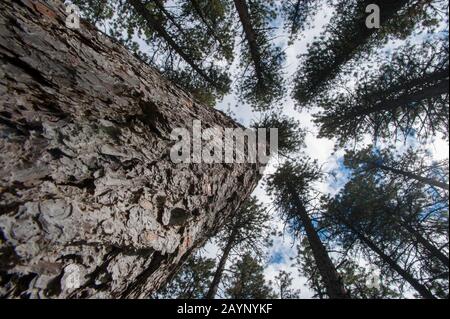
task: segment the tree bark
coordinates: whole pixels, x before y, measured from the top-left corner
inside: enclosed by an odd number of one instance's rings
[[[258,164],[174,164],[168,153],[175,142],[169,137],[173,128],[192,129],[192,121],[200,119],[207,127],[239,127],[236,123],[221,112],[195,102],[191,96],[140,61],[124,48],[82,21],[79,29],[68,29],[65,24],[66,16],[64,6],[50,7],[42,0],[2,0],[0,4],[0,213],[0,296],[10,298],[19,297],[42,298],[144,298],[162,286],[189,255],[226,222],[253,190],[260,177]]]
[[[307,236],[316,264],[326,288],[327,295],[332,299],[348,299],[350,297],[343,284],[341,279],[336,270],[335,266],[330,258],[326,249],[317,233],[305,208],[298,197],[294,195],[296,208]]]
[[[214,299],[217,293],[219,284],[220,284],[225,267],[227,261],[230,253],[235,243],[236,229],[236,227],[231,234],[226,245],[224,249],[212,281],[209,289],[206,295],[206,299]]]

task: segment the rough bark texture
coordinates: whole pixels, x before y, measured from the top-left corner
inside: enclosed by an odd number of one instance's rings
[[[217,230],[255,187],[259,177],[257,164],[173,164],[168,155],[173,142],[169,135],[174,127],[191,128],[193,119],[200,119],[204,126],[236,127],[235,123],[222,113],[197,103],[177,86],[160,77],[158,73],[135,58],[122,47],[83,22],[78,30],[66,29],[64,7],[48,7],[42,0],[1,0],[0,5],[0,242],[0,297],[97,297],[112,298],[145,297],[165,282],[192,250],[204,242],[208,235]],[[79,288],[71,288],[66,281],[74,266],[81,272]]]

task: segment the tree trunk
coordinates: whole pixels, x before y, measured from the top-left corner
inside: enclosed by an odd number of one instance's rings
[[[217,293],[219,284],[220,284],[225,267],[227,261],[230,253],[235,243],[236,229],[234,229],[230,236],[226,245],[224,249],[212,281],[209,289],[206,295],[206,299],[214,299]]]
[[[182,47],[180,47],[167,31],[163,27],[160,22],[154,17],[151,14],[147,9],[141,0],[127,0],[128,3],[134,8],[135,12],[143,18],[148,26],[157,33],[159,37],[163,39],[186,63],[190,65],[192,69],[214,87],[220,90],[222,90],[212,78],[198,65],[192,59],[184,50]]]
[[[262,65],[261,58],[260,49],[257,42],[257,36],[256,32],[253,27],[249,10],[246,0],[234,0],[234,3],[239,16],[246,39],[249,46],[250,55],[252,59],[254,65],[256,77],[260,83],[264,81]]]
[[[423,285],[406,270],[401,267],[398,263],[389,256],[382,250],[371,240],[364,235],[353,227],[349,225],[349,223],[345,222],[345,225],[350,228],[357,237],[362,242],[370,248],[373,252],[377,254],[382,261],[395,271],[411,285],[424,299],[435,299],[434,295],[429,291],[427,287]]]
[[[439,96],[444,94],[448,94],[449,90],[449,80],[445,78],[448,77],[448,69],[443,71],[439,71],[434,74],[424,76],[424,78],[404,85],[400,88],[395,89],[401,90],[417,84],[417,82],[422,82],[423,85],[427,81],[433,81],[433,84],[422,89],[400,95],[391,99],[381,99],[377,96],[373,97],[377,99],[374,104],[367,107],[362,108],[350,111],[350,112],[342,114],[337,121],[337,123],[342,124],[351,119],[362,117],[385,111],[388,112],[392,112],[403,107],[404,106],[413,103],[418,103],[428,98]],[[405,108],[403,112],[407,113],[409,109]]]
[[[374,163],[370,163],[374,166],[382,170],[383,170],[400,175],[404,176],[408,178],[413,179],[425,184],[437,187],[442,189],[447,190],[449,189],[449,185],[445,183],[431,178],[425,177],[406,171],[387,166],[380,164]]]
[[[236,123],[221,112],[199,104],[177,86],[166,80],[119,45],[82,21],[79,29],[66,29],[65,7],[49,7],[41,0],[2,0],[0,4],[0,182],[0,297],[115,298],[146,297],[164,284],[190,254],[223,225],[254,189],[260,176],[258,164],[174,164],[168,153],[175,142],[169,137],[173,128],[192,129],[192,120],[201,120],[205,126],[237,127]]]
[[[317,233],[305,208],[298,198],[296,196],[295,204],[308,239],[316,264],[326,288],[327,295],[332,299],[346,299],[350,297],[347,292],[339,276],[333,263],[330,258],[326,249]]]

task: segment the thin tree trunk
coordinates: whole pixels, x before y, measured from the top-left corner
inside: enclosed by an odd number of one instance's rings
[[[177,21],[175,17],[166,9],[162,0],[152,0],[153,2],[156,6],[164,15],[168,20],[172,22],[172,23],[180,33],[184,36],[186,40],[189,40],[189,36],[188,36],[183,28]]]
[[[235,237],[237,233],[237,231],[235,228],[232,232],[224,249],[212,281],[208,291],[205,297],[207,299],[214,299],[217,293],[219,285],[221,281],[225,267],[227,261],[230,253],[235,243]]]
[[[222,88],[218,87],[216,82],[208,76],[204,70],[192,60],[190,56],[179,46],[171,36],[163,27],[160,22],[155,19],[150,13],[142,2],[141,0],[126,0],[131,4],[135,10],[137,14],[141,15],[145,20],[149,27],[155,31],[173,50],[203,78],[209,83],[221,91]]]
[[[260,49],[257,43],[257,34],[253,27],[249,10],[246,0],[233,0],[240,19],[249,48],[255,71],[256,76],[259,82],[263,82],[264,81],[260,50]]]
[[[401,95],[393,99],[381,100],[375,101],[375,105],[346,113],[344,113],[338,118],[337,123],[341,124],[346,122],[350,118],[355,118],[365,116],[383,111],[393,111],[404,105],[415,102],[419,102],[425,99],[448,93],[449,91],[448,69],[441,71],[435,73],[443,78],[434,84],[423,89],[415,92]],[[427,83],[425,82],[433,79],[434,76],[427,76],[421,82]],[[403,88],[408,87],[406,84]]]
[[[291,33],[292,36],[295,32],[296,27],[298,19],[298,17],[300,13],[300,7],[301,3],[305,0],[297,0],[295,5],[294,8],[294,16],[290,33]]]
[[[317,233],[305,208],[298,198],[297,196],[295,202],[296,208],[307,236],[316,264],[326,288],[326,291],[330,299],[345,299],[350,298],[334,265],[330,258],[326,249]]]
[[[380,249],[374,242],[364,235],[343,218],[335,216],[348,227],[358,238],[363,243],[379,256],[380,259],[392,269],[395,271],[404,279],[425,299],[436,299],[434,295],[431,293],[427,287],[423,285],[407,271],[401,267],[398,263]]]
[[[439,260],[448,268],[449,266],[449,257],[447,256],[441,251],[420,234],[417,230],[407,223],[403,221],[402,225],[408,232],[416,238],[418,243],[419,243],[434,257]]]
[[[400,175],[416,180],[420,182],[446,190],[450,189],[449,188],[449,185],[443,182],[430,178],[418,175],[411,172],[406,171],[398,169],[384,165],[376,163],[369,163],[372,165],[380,169]]]
[[[227,221],[252,192],[259,179],[259,164],[176,164],[169,158],[173,143],[171,133],[174,128],[185,128],[192,132],[193,120],[200,119],[206,127],[242,128],[223,113],[197,103],[185,92],[136,58],[123,47],[100,33],[92,26],[81,20],[79,29],[68,29],[65,24],[66,19],[65,6],[50,6],[41,0],[2,0],[0,4],[0,196],[0,296],[10,298],[20,297],[37,298],[55,297],[60,298],[145,298],[165,283],[188,257]]]

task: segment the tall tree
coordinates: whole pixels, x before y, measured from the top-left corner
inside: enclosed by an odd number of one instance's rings
[[[43,1],[7,1],[0,2],[0,61],[0,131],[0,209],[1,297],[91,297],[118,298],[145,297],[164,284],[190,254],[222,226],[253,190],[259,178],[259,164],[174,164],[168,155],[173,145],[170,135],[174,128],[192,129],[192,121],[201,119],[205,125],[235,128],[240,126],[222,113],[196,102],[186,93],[128,52],[124,47],[101,34],[84,20],[76,30],[65,27],[65,8],[48,5]]]
[[[254,197],[246,201],[241,209],[235,213],[233,217],[216,236],[216,241],[221,249],[220,258],[213,279],[205,297],[211,299],[215,297],[222,279],[226,264],[233,250],[237,250],[241,254],[250,251],[256,254],[261,254],[269,233],[269,227],[268,223],[270,216],[265,207]]]
[[[197,254],[190,257],[183,265],[174,277],[161,289],[155,295],[156,298],[169,299],[200,299],[204,298],[206,294],[214,273],[215,263],[214,259],[202,257],[201,255]]]
[[[337,232],[333,233],[333,237],[342,240],[344,245],[349,248],[357,242],[370,249],[366,252],[369,259],[371,252],[386,266],[397,273],[404,280],[410,284],[423,298],[435,298],[426,282],[437,274],[425,275],[424,271],[428,262],[439,261],[442,254],[432,243],[424,238],[418,240],[418,232],[413,233],[407,225],[423,225],[422,219],[427,217],[424,204],[425,197],[416,189],[411,190],[403,189],[397,184],[384,184],[380,179],[376,180],[372,177],[367,178],[356,175],[335,198],[326,204],[326,217],[334,221]],[[448,273],[448,256],[445,263],[440,264],[438,273]],[[445,208],[434,212],[434,214],[441,214],[440,222],[445,224]],[[425,276],[429,279],[421,279]]]
[[[273,112],[263,114],[259,120],[254,122],[251,126],[255,129],[262,128],[270,129],[271,128],[276,128],[278,133],[278,154],[288,159],[293,154],[298,153],[305,145],[304,141],[306,133],[304,129],[301,127],[300,122],[291,117],[282,114],[280,110],[275,109]]]
[[[273,292],[269,284],[265,279],[264,274],[264,269],[260,264],[258,260],[249,253],[246,253],[233,264],[230,270],[230,274],[227,278],[226,287],[226,295],[231,299],[269,299],[274,297]]]
[[[448,126],[449,70],[448,41],[442,41],[413,46],[407,45],[388,61],[383,62],[378,72],[361,75],[354,89],[346,87],[340,91],[321,97],[318,102],[322,110],[316,117],[315,122],[320,125],[320,136],[329,138],[336,137],[341,145],[354,140],[358,141],[362,139],[364,133],[370,133],[374,138],[395,139],[399,135],[405,138],[411,135],[424,139],[440,133],[448,137]]]
[[[240,95],[253,106],[256,110],[266,110],[271,108],[274,102],[278,100],[284,95],[285,89],[282,74],[282,64],[285,58],[285,55],[281,48],[271,44],[271,38],[273,35],[271,23],[276,16],[276,9],[274,0],[265,1],[259,0],[254,1],[242,0],[234,0],[234,4],[236,9],[243,32],[244,42],[242,46],[240,63],[241,67],[244,71],[239,86]]]
[[[209,74],[199,66],[199,63],[194,59],[198,53],[198,46],[196,51],[191,51],[188,53],[165,28],[161,19],[159,16],[153,14],[146,6],[142,0],[128,0],[128,2],[133,8],[136,14],[137,14],[143,18],[147,26],[152,30],[154,30],[155,34],[165,41],[195,72],[210,84],[217,88],[219,91],[226,92],[228,89],[223,86],[223,84],[219,83]],[[183,31],[183,27],[179,26],[175,19],[164,9],[164,5],[158,0],[151,2],[154,3],[156,7],[163,11],[161,11],[165,18],[175,24],[177,30],[183,35],[187,33]],[[186,41],[189,41],[193,38],[189,36],[184,36]]]
[[[300,35],[298,34],[305,29],[307,25],[311,23],[311,16],[316,13],[318,9],[320,4],[320,0],[287,0],[283,1],[281,10],[285,20],[285,29],[289,35],[289,39],[290,43],[293,43],[295,39]]]
[[[315,227],[310,215],[312,212],[311,184],[319,180],[321,173],[315,162],[310,162],[305,160],[297,163],[287,162],[277,169],[275,173],[268,178],[267,185],[268,192],[273,196],[275,205],[282,215],[284,219],[294,233],[299,233],[304,232],[311,248],[323,282],[326,288],[327,295],[331,298],[348,298],[349,296],[345,289],[325,246],[322,242],[319,234]]]
[[[291,273],[282,270],[278,274],[274,279],[273,285],[276,294],[279,299],[299,299],[300,297],[300,290],[292,288],[292,284],[293,280]]]
[[[337,1],[334,7],[336,11],[330,22],[321,36],[308,47],[308,52],[301,57],[301,66],[296,76],[293,96],[300,106],[308,107],[313,100],[322,92],[326,92],[334,79],[343,71],[345,65],[353,59],[357,59],[363,52],[369,52],[375,46],[390,35],[397,37],[404,37],[413,31],[417,22],[422,21],[432,22],[437,14],[431,1],[423,0],[377,1],[373,0],[352,0],[350,1]],[[368,28],[365,23],[369,13],[365,13],[368,5],[377,5],[380,9],[380,28]]]
[[[375,174],[380,171],[385,174],[389,174],[393,178],[400,179],[407,182],[411,180],[423,184],[439,188],[445,190],[449,190],[448,179],[448,160],[437,161],[433,161],[425,150],[409,148],[402,154],[396,154],[392,152],[391,148],[380,149],[370,145],[368,147],[358,151],[348,150],[344,157],[344,164],[348,167],[359,171],[360,173]]]
[[[368,269],[357,264],[357,257],[350,256],[348,252],[341,257],[343,260],[337,263],[337,269],[345,286],[352,298],[361,299],[388,299],[401,297],[400,293],[394,290],[381,274],[377,274],[373,268]],[[309,245],[307,241],[304,241],[297,246],[298,254],[296,260],[296,264],[299,268],[300,274],[307,278],[309,287],[314,291],[314,298],[324,299],[326,289],[322,282]]]

